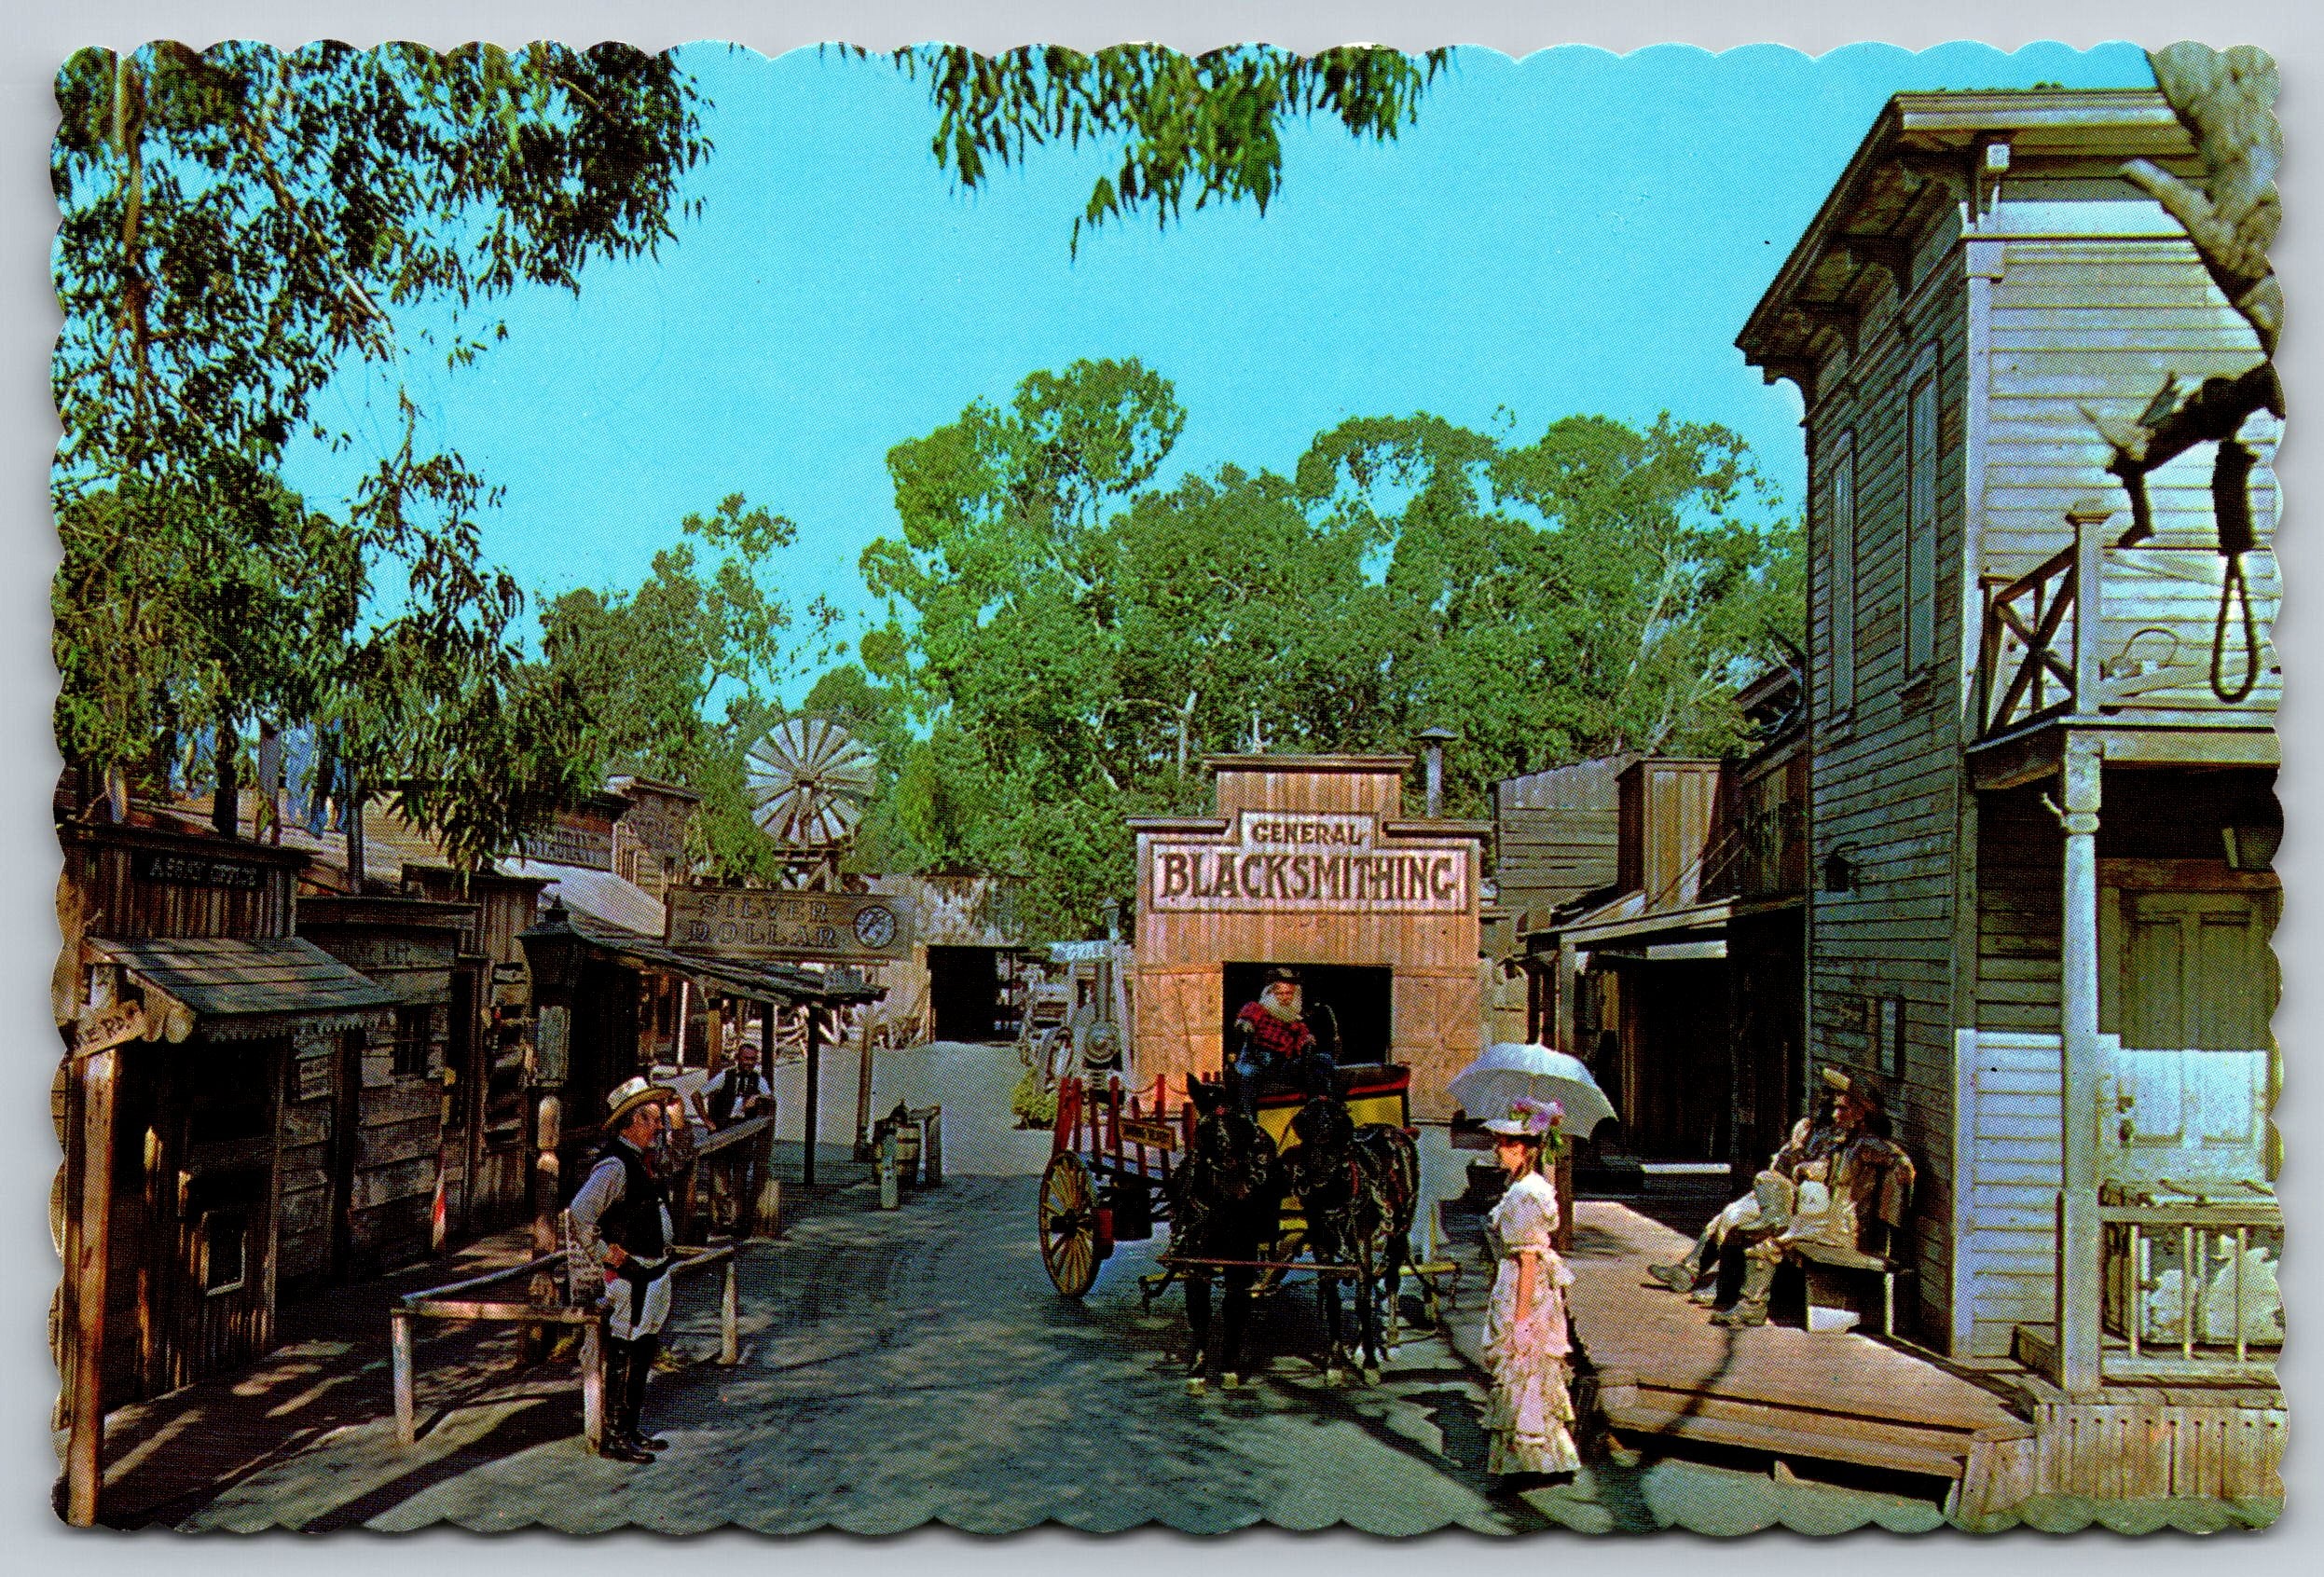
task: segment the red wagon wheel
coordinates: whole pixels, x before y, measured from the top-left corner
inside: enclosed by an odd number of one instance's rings
[[[1079,1156],[1068,1151],[1053,1155],[1041,1177],[1038,1203],[1039,1245],[1045,1268],[1059,1292],[1069,1298],[1082,1296],[1093,1285],[1099,1264],[1110,1254],[1112,1245],[1103,1236],[1096,1195],[1089,1171]]]

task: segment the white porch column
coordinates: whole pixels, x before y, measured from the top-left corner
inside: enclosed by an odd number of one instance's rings
[[[2062,989],[2062,1186],[2059,1204],[2057,1305],[2059,1385],[2069,1392],[2096,1392],[2100,1379],[2101,1227],[2098,1220],[2097,1108],[2101,1070],[2098,1020],[2097,892],[2095,843],[2100,802],[2101,760],[2096,747],[2069,734],[2063,766],[2065,850],[2063,884]]]

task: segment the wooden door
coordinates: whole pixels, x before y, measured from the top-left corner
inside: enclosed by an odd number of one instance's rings
[[[2276,962],[2268,945],[2276,896],[2263,890],[2125,893],[2121,895],[2117,1018],[2119,1038],[2101,1125],[2106,1175],[2125,1181],[2197,1183],[2263,1177],[2270,1029],[2277,991]]]

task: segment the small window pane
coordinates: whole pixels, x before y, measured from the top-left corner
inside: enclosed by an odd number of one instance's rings
[[[1909,510],[1906,563],[1906,663],[1908,669],[1918,671],[1929,664],[1934,645],[1935,606],[1934,586],[1936,557],[1938,386],[1932,372],[1915,384],[1910,396],[1909,429]]]
[[[222,1293],[240,1287],[245,1279],[247,1229],[247,1216],[240,1210],[206,1212],[202,1218],[202,1277],[205,1293]]]

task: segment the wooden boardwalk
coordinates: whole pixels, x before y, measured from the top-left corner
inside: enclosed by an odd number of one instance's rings
[[[1980,1386],[1863,1335],[1813,1332],[1781,1323],[1733,1331],[1710,1324],[1708,1310],[1652,1282],[1645,1267],[1676,1260],[1688,1245],[1679,1234],[1613,1200],[1583,1200],[1575,1205],[1570,1302],[1574,1333],[1599,1378],[1600,1409],[1624,1444],[1636,1448],[1657,1437],[1711,1442],[1798,1460],[1845,1462],[1957,1480],[1956,1502],[1964,1514],[1976,1515],[2013,1503],[2029,1488],[2033,1427]]]

